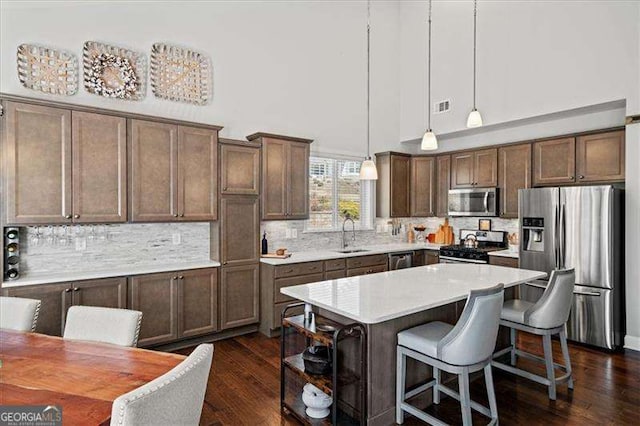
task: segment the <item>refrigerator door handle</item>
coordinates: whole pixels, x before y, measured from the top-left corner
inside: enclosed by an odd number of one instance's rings
[[[565,270],[566,266],[566,212],[564,203],[560,209],[560,225],[561,229],[560,238],[560,267]]]
[[[560,265],[559,256],[559,247],[558,249],[559,240],[558,236],[559,232],[559,221],[558,206],[556,206],[554,212],[554,236],[553,240],[554,246],[554,252],[555,268],[558,269]]]
[[[576,295],[589,296],[594,296],[598,297],[602,295],[601,294],[597,292],[589,292],[577,291],[572,292]]]

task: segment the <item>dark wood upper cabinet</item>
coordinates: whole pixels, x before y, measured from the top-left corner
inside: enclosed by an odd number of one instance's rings
[[[489,187],[493,187],[497,186],[497,149],[483,149],[485,150],[469,151],[451,155],[451,188]]]
[[[181,220],[202,221],[210,221],[217,220],[217,158],[218,152],[217,143],[218,131],[209,129],[178,126],[178,215]]]
[[[222,196],[220,203],[220,260],[223,266],[232,266],[242,264],[259,262],[260,254],[260,223],[259,198],[252,196]]]
[[[131,277],[129,281],[129,308],[143,312],[143,316],[138,345],[142,347],[170,342],[178,338],[178,272],[174,273],[160,273]]]
[[[578,182],[594,182],[623,181],[625,178],[625,131],[618,131],[580,136],[576,139],[576,169]]]
[[[549,185],[570,184],[575,182],[575,137],[564,138],[541,141],[533,143],[533,182],[534,186],[541,185]]]
[[[441,217],[448,216],[448,193],[451,186],[451,155],[436,156],[437,185],[436,208],[436,216]]]
[[[121,117],[73,111],[72,116],[72,146],[73,160],[72,164],[73,212],[74,222],[81,223],[110,222],[114,223],[127,221],[127,138],[126,119]]]
[[[217,130],[190,127],[140,120],[131,120],[129,151],[130,194],[131,218],[133,222],[206,221],[217,220]]]
[[[421,217],[434,216],[436,212],[435,206],[436,196],[436,159],[433,157],[413,157],[411,160],[411,215]]]
[[[411,213],[411,155],[392,152],[376,153],[376,165],[378,172],[378,180],[376,183],[376,211],[377,217],[409,217]]]
[[[499,192],[500,216],[506,218],[518,218],[518,189],[531,188],[531,143],[507,146],[498,149],[498,171],[500,194]]]
[[[218,273],[217,269],[199,269],[180,272],[178,276],[178,338],[189,337],[211,333],[218,330]]]
[[[260,152],[259,145],[255,146],[241,146],[235,143],[227,143],[228,140],[220,139],[220,182],[221,186],[220,193],[223,195],[259,195],[260,191],[259,183],[260,181]]]
[[[220,309],[220,314],[221,322],[220,327],[222,330],[256,323],[259,321],[259,287],[260,281],[258,264],[221,268]]]
[[[4,146],[6,193],[6,223],[11,224],[47,224],[68,223],[72,221],[71,112],[63,109],[10,102],[5,102],[5,137]]]
[[[261,190],[262,208],[261,219],[267,220],[305,219],[309,217],[309,157],[311,140],[264,133],[257,133],[246,137],[250,141],[260,142],[262,146]]]

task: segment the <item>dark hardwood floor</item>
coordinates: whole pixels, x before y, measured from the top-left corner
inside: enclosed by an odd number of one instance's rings
[[[640,420],[640,353],[631,351],[611,354],[576,345],[570,345],[570,354],[574,371],[575,390],[568,392],[566,385],[559,386],[557,401],[548,400],[546,387],[524,379],[493,369],[498,404],[500,423],[504,425],[590,425],[603,424],[614,425],[637,424]],[[201,420],[201,425],[298,425],[294,419],[281,414],[279,403],[279,340],[267,338],[258,333],[215,342],[214,359]],[[458,402],[444,396],[439,406],[431,406],[427,410],[450,424],[461,424],[461,416]],[[535,336],[522,335],[519,340],[519,346],[542,356],[541,342]],[[486,406],[487,402],[483,378],[472,382],[472,398]],[[526,360],[519,360],[517,365],[544,375],[543,365]],[[489,420],[474,411],[473,416],[474,424],[486,424]],[[561,360],[559,344],[554,341],[554,353],[556,361]],[[409,416],[404,423],[409,425],[422,424]],[[183,354],[191,353],[191,348],[178,351]]]

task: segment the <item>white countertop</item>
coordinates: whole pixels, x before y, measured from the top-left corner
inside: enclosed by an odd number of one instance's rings
[[[514,250],[507,249],[505,250],[496,251],[492,252],[489,252],[488,255],[491,256],[505,257],[518,259],[519,257],[519,252]]]
[[[485,288],[501,283],[507,288],[530,281],[546,277],[546,273],[542,272],[482,264],[436,264],[427,266],[398,270],[374,274],[325,281],[281,288],[281,293],[362,323],[373,324],[393,319],[441,306],[457,301],[466,299],[470,290]]]
[[[95,279],[136,275],[163,272],[219,267],[220,263],[216,261],[207,260],[199,262],[168,263],[155,265],[131,265],[116,269],[88,271],[84,272],[68,272],[52,274],[28,274],[16,280],[7,280],[2,283],[2,288],[16,287],[29,285],[46,284],[62,282],[68,282]]]
[[[423,243],[396,243],[394,244],[384,244],[368,246],[361,246],[349,247],[346,249],[365,249],[365,251],[350,253],[339,253],[340,248],[336,248],[331,250],[304,251],[298,252],[292,252],[291,256],[285,259],[269,258],[261,258],[260,262],[272,265],[281,265],[314,261],[362,256],[378,254],[417,250],[438,250],[443,244]]]

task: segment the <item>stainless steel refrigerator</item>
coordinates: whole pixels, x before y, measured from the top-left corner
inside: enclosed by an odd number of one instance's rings
[[[624,335],[624,290],[623,261],[624,257],[623,226],[624,221],[623,190],[610,186],[583,186],[524,189],[519,191],[519,213],[521,244],[520,249],[520,268],[549,272],[557,268],[564,269],[575,268],[576,282],[574,293],[574,302],[567,328],[567,336],[571,340],[610,349],[622,346]],[[539,281],[523,287],[524,298],[535,302],[546,285],[546,281]]]

